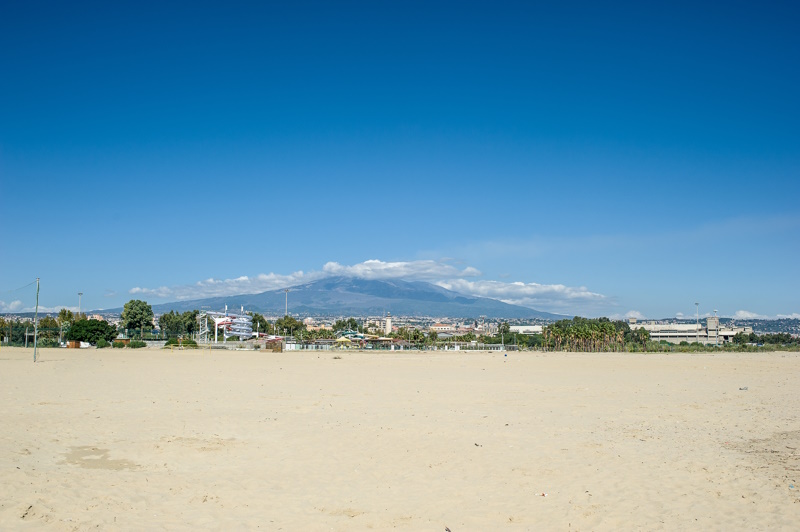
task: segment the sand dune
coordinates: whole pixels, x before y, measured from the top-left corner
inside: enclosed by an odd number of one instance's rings
[[[796,529],[800,510],[800,431],[799,356],[795,354],[645,355],[541,353],[478,354],[177,352],[150,350],[40,350],[40,362],[31,363],[32,350],[1,348],[0,353],[0,530],[165,530],[188,529],[343,530],[450,530]]]

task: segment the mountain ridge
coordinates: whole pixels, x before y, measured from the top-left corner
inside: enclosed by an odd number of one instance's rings
[[[289,313],[314,316],[333,315],[383,315],[388,312],[396,315],[413,316],[461,317],[514,318],[557,320],[566,317],[488,298],[467,295],[452,291],[424,281],[386,280],[371,280],[349,277],[329,277],[289,288]],[[182,312],[195,309],[206,310],[223,310],[226,304],[231,311],[243,307],[248,311],[277,315],[282,315],[285,309],[286,294],[284,288],[259,293],[205,298],[164,303],[152,305],[154,312],[160,314],[171,311]]]

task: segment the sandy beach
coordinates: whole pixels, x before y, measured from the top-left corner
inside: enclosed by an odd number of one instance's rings
[[[796,530],[800,516],[800,356],[795,353],[671,355],[538,353],[350,352],[290,353],[43,349],[34,365],[31,350],[0,348],[0,530],[246,530],[491,530]]]

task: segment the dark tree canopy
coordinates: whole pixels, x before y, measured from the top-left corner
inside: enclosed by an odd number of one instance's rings
[[[256,312],[252,313],[252,325],[253,331],[257,331],[261,333],[269,334],[273,334],[271,325],[264,316]]]
[[[159,327],[165,332],[169,334],[191,334],[197,330],[197,322],[198,310],[193,310],[179,314],[174,311],[161,315],[158,319]]]
[[[39,329],[55,329],[59,327],[59,324],[55,318],[49,316],[45,316],[39,320],[39,324],[38,325]]]
[[[299,332],[305,328],[304,324],[296,319],[292,317],[287,315],[277,320],[275,328],[280,335],[285,330],[287,334],[291,335]]]
[[[358,323],[354,318],[350,317],[350,318],[343,320],[338,320],[334,323],[333,328],[334,332],[335,331],[347,330],[354,331],[358,330]]]
[[[113,326],[104,321],[91,319],[83,319],[75,322],[70,328],[66,335],[67,340],[87,342],[96,344],[98,340],[103,339],[110,342],[114,340],[117,336],[117,329]]]
[[[66,326],[70,325],[75,322],[75,317],[73,313],[69,310],[63,307],[59,312],[58,316],[56,318],[60,326]]]
[[[122,319],[122,326],[127,329],[140,329],[153,326],[153,312],[151,306],[145,302],[140,300],[132,300],[125,304],[121,317]]]

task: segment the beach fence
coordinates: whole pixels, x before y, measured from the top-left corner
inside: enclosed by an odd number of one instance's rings
[[[7,322],[0,330],[0,344],[4,346],[25,347],[33,347],[35,330],[33,322]],[[64,334],[63,330],[59,328],[38,328],[38,347],[58,347],[63,340]]]

